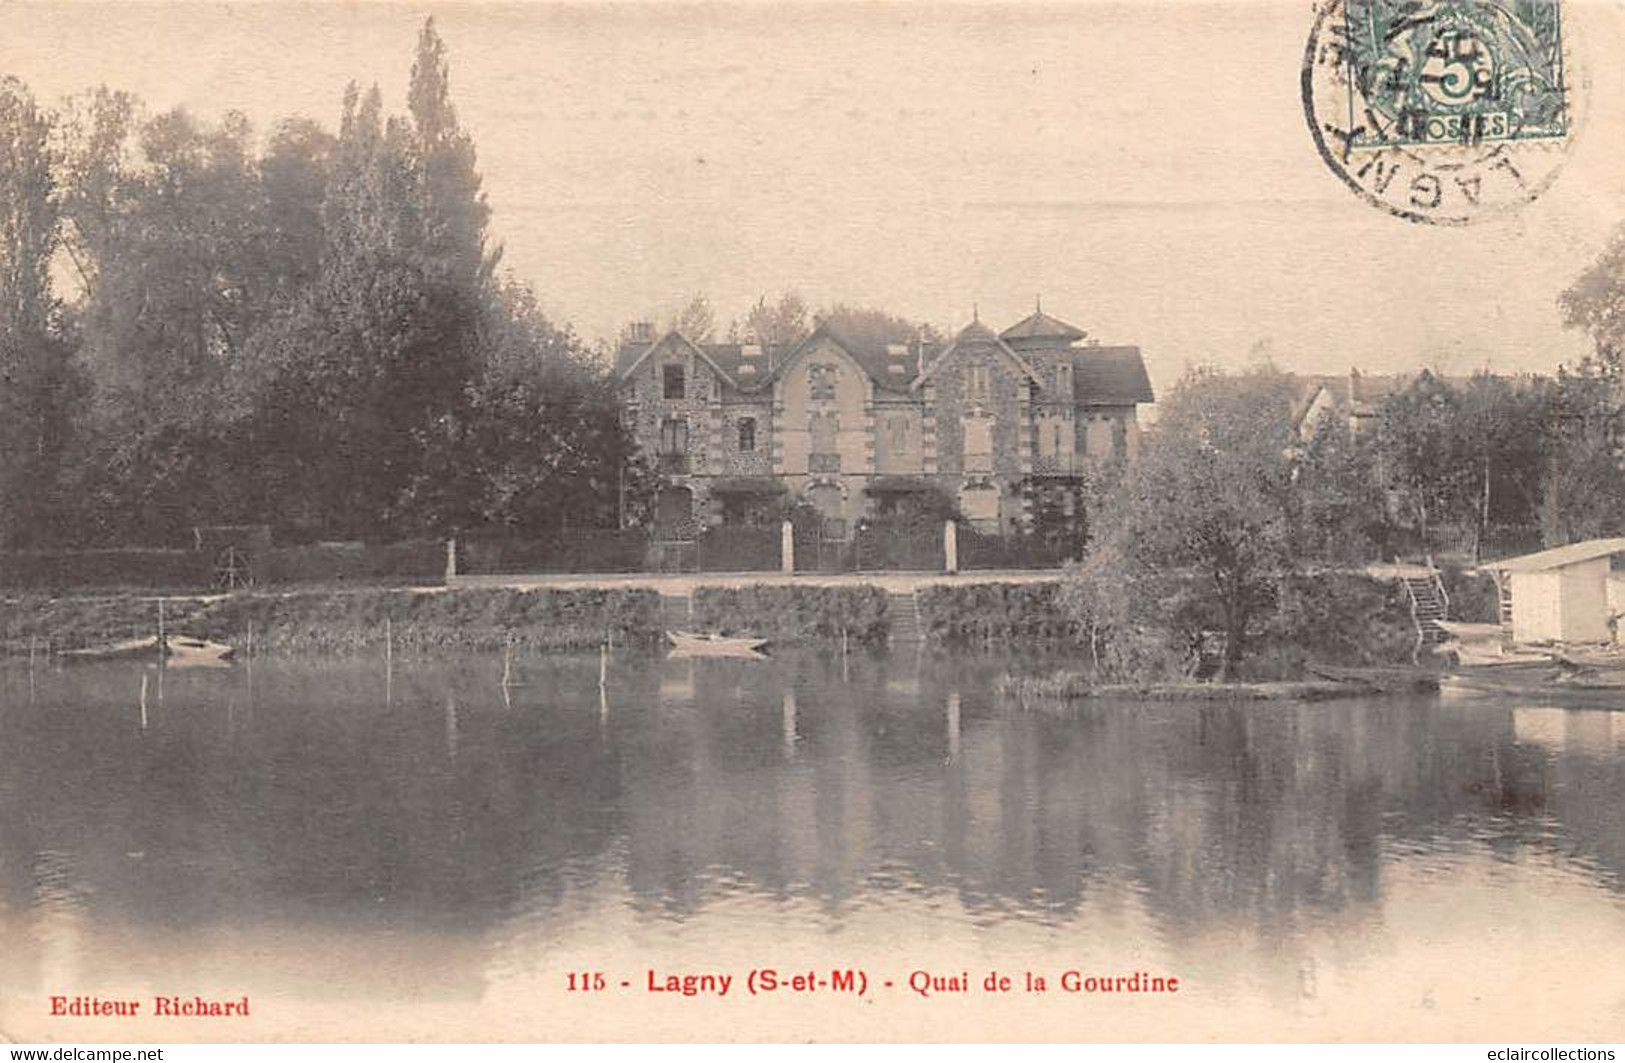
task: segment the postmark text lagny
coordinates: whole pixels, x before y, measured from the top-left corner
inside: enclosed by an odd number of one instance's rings
[[[1302,82],[1305,109],[1318,150],[1332,171],[1366,201],[1410,221],[1462,225],[1535,198],[1552,182],[1562,161],[1572,123],[1566,84],[1559,0],[1526,0],[1504,3],[1484,0],[1332,0],[1321,8],[1305,57]]]

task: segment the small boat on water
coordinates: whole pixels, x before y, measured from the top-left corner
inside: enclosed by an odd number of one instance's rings
[[[1625,673],[1603,673],[1566,670],[1553,666],[1532,666],[1515,668],[1467,669],[1448,674],[1441,681],[1440,692],[1451,695],[1512,697],[1545,705],[1580,708],[1595,708],[1625,710]]]
[[[158,637],[154,636],[126,640],[105,645],[64,651],[58,656],[69,661],[149,660],[161,655],[169,667],[215,667],[227,665],[235,652],[234,647],[198,637],[181,634],[165,636],[163,648],[160,652]]]
[[[679,631],[668,631],[667,636],[673,645],[672,654],[676,656],[721,656],[751,659],[764,659],[766,655],[762,652],[770,640],[763,638],[724,635],[716,633],[698,633]]]
[[[186,635],[174,635],[167,638],[167,666],[172,667],[219,667],[229,665],[235,652],[234,648],[228,645]]]
[[[1625,655],[1611,648],[1562,646],[1556,644],[1510,645],[1500,625],[1455,623],[1439,624],[1451,638],[1434,650],[1450,664],[1449,672],[1440,679],[1440,692],[1453,696],[1504,696],[1561,706],[1625,709]]]

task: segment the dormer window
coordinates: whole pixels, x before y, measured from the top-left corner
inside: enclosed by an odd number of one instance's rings
[[[679,400],[685,398],[686,392],[685,368],[680,362],[663,365],[663,397],[668,400]]]

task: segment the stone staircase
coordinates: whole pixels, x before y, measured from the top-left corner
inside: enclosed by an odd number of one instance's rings
[[[887,613],[889,628],[888,638],[891,645],[916,644],[923,641],[923,632],[919,617],[918,603],[915,593],[910,591],[896,592],[889,593]]]

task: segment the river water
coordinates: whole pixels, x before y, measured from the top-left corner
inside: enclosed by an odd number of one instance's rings
[[[1625,714],[1433,697],[1326,703],[1023,705],[995,692],[1000,672],[1057,665],[1044,658],[795,652],[757,663],[616,654],[601,685],[598,657],[518,660],[505,690],[500,657],[408,662],[263,660],[222,670],[156,670],[131,664],[0,668],[0,1033],[23,1040],[725,1038],[900,1038],[1620,1040],[1625,1028]],[[52,1017],[52,995],[149,1001],[162,994],[251,1002],[247,1018],[81,1017]],[[1067,992],[1065,972],[1179,978],[1176,994]],[[813,990],[748,993],[748,973],[813,971]],[[727,995],[651,992],[670,975],[729,975]],[[831,971],[862,974],[863,995],[830,988]],[[1013,978],[1009,993],[986,990],[989,972]]]

